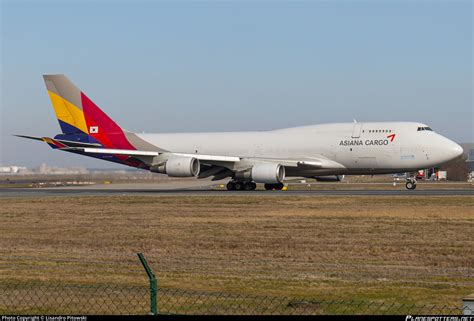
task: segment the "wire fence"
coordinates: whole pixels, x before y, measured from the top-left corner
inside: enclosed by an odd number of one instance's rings
[[[458,307],[438,305],[424,305],[389,303],[380,301],[322,300],[311,298],[292,298],[249,295],[214,292],[192,291],[180,289],[158,288],[156,294],[157,304],[156,314],[196,314],[281,315],[363,314],[432,315],[459,315],[467,312],[467,307],[462,307],[461,301]],[[70,315],[97,314],[150,314],[152,304],[150,302],[150,287],[146,286],[102,285],[89,285],[55,284],[39,282],[22,282],[20,283],[0,283],[0,314],[64,314]]]
[[[300,298],[276,297],[218,293],[198,292],[159,288],[158,293],[158,305],[159,313],[166,314],[233,314],[294,315],[359,314],[375,314],[379,315],[388,314],[395,314],[399,315],[416,314],[434,315],[463,314],[463,307],[388,303],[381,301],[322,300],[311,298]]]
[[[29,283],[24,282],[20,283],[0,283],[0,314],[25,314],[68,315],[77,314],[81,315],[86,314],[146,314],[150,311],[149,298],[149,289],[143,286],[103,285],[80,285],[66,284],[68,285],[35,282]]]

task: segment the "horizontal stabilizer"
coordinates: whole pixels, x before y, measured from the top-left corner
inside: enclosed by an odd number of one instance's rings
[[[14,136],[22,138],[30,139],[34,140],[43,141],[43,138],[41,137],[32,136],[22,135],[12,135]]]
[[[42,141],[55,146],[52,148],[57,148],[78,147],[102,147],[102,145],[95,143],[87,143],[78,141],[74,141],[59,139],[55,139],[48,137],[40,137],[24,135],[14,135],[14,136],[22,138],[30,139],[40,141]]]
[[[67,148],[69,147],[65,144],[59,141],[49,137],[41,137],[22,135],[13,135],[17,137],[30,139],[34,140],[43,141],[50,145],[53,149],[62,149]]]

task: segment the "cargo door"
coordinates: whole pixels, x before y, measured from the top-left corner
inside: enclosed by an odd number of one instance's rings
[[[354,123],[352,135],[352,138],[360,138],[362,127],[362,123]]]
[[[358,168],[365,169],[370,171],[376,169],[378,165],[377,162],[377,158],[375,157],[358,157],[355,162]]]

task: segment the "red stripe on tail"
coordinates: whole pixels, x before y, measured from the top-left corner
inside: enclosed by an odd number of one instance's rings
[[[81,100],[84,114],[90,135],[106,147],[109,148],[133,150],[137,149],[127,140],[123,130],[82,92],[81,93]]]

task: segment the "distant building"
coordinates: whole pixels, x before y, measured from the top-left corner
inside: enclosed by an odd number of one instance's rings
[[[29,171],[27,169],[26,167],[16,166],[0,166],[0,174],[23,174]]]
[[[469,167],[469,171],[472,172],[474,172],[474,143],[466,143],[464,144],[460,144],[462,148],[463,146],[464,151],[464,155],[466,156]]]
[[[87,174],[90,172],[85,168],[80,167],[76,168],[64,168],[49,166],[47,164],[43,164],[38,167],[38,168],[34,170],[34,172],[45,175],[72,175],[83,174]]]

